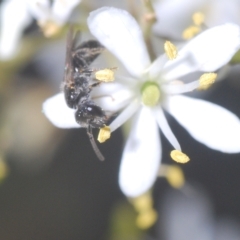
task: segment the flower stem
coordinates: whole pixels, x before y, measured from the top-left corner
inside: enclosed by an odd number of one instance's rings
[[[141,21],[141,24],[145,41],[147,46],[150,57],[152,61],[156,58],[153,48],[151,38],[152,29],[152,25],[156,22],[156,17],[155,12],[153,8],[151,0],[142,0],[143,8],[143,13]]]

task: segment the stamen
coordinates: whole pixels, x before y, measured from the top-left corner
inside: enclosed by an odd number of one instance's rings
[[[162,164],[159,171],[159,177],[165,177],[168,182],[173,188],[177,188],[177,189],[181,188],[184,184],[185,183],[185,179],[184,174],[182,170],[179,166],[175,165],[168,165]]]
[[[181,147],[177,139],[173,133],[169,125],[162,109],[160,108],[155,108],[154,111],[153,111],[156,117],[157,122],[161,130],[166,138],[174,148],[179,150],[180,151],[181,151]]]
[[[106,140],[110,138],[111,134],[110,127],[108,126],[104,126],[106,127],[101,128],[98,135],[98,139],[97,140],[101,143],[105,142]]]
[[[173,95],[174,94],[180,94],[192,91],[199,87],[199,80],[194,81],[186,84],[180,81],[177,82],[176,80],[174,81],[173,81],[168,84],[162,86],[162,90],[163,89],[165,93]]]
[[[140,106],[140,102],[136,99],[132,101],[129,106],[124,109],[113,121],[109,126],[111,130],[111,132],[115,131],[115,130],[127,121],[137,110]]]
[[[130,200],[134,207],[138,212],[140,212],[151,207],[153,204],[152,196],[151,196],[150,192],[147,192],[143,194],[138,197],[134,198],[133,198]]]
[[[166,41],[164,45],[164,49],[166,54],[170,60],[174,60],[177,56],[178,53],[177,50],[176,46],[169,41]]]
[[[136,220],[136,223],[139,228],[143,229],[147,229],[149,228],[156,222],[157,218],[157,212],[152,208],[153,209],[148,209],[148,210],[139,214]]]
[[[136,198],[130,200],[138,214],[136,222],[137,226],[142,229],[146,229],[150,227],[156,222],[157,218],[157,213],[153,208],[153,202],[152,197],[150,192],[148,192]]]
[[[171,151],[170,155],[173,160],[179,163],[187,163],[190,159],[187,155],[182,152],[178,150],[175,150]]]
[[[193,14],[192,19],[195,25],[199,26],[203,24],[205,19],[205,15],[201,12],[197,12]]]
[[[111,69],[101,69],[103,70],[99,70],[95,72],[95,78],[100,81],[105,82],[109,82],[114,81],[114,71]]]
[[[145,69],[145,70],[147,74],[148,72],[150,80],[151,79],[155,79],[160,77],[159,76],[163,69],[165,65],[169,60],[167,56],[167,55],[164,54],[162,55],[155,60],[149,67]]]
[[[38,21],[38,24],[39,26],[42,30],[45,37],[51,37],[58,34],[60,32],[61,28],[61,26],[59,26],[56,22],[52,21],[48,20],[50,21]]]
[[[217,74],[215,73],[206,73],[202,75],[201,76],[199,80],[199,88],[197,89],[201,90],[205,90],[209,88],[215,81],[217,77]]]
[[[197,26],[190,26],[184,30],[182,34],[182,38],[186,40],[188,40],[192,38],[201,31],[201,28]]]
[[[144,105],[152,107],[157,105],[160,99],[160,95],[161,96],[159,87],[156,83],[152,82],[147,82],[143,85],[142,90],[142,102]]]

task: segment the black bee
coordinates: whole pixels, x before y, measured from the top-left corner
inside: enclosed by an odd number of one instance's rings
[[[91,143],[94,150],[96,154],[100,160],[104,160],[104,158],[97,146],[92,133],[92,128],[101,128],[105,126],[107,122],[108,118],[103,110],[91,99],[90,94],[93,88],[100,84],[102,82],[96,82],[92,83],[94,79],[93,74],[93,70],[90,69],[90,65],[99,55],[105,49],[98,41],[94,40],[90,40],[83,43],[76,47],[76,41],[77,37],[73,33],[73,27],[70,27],[67,39],[66,54],[65,70],[64,81],[63,89],[67,105],[71,108],[76,109],[75,116],[76,122],[80,124],[83,127],[87,128],[87,132]]]

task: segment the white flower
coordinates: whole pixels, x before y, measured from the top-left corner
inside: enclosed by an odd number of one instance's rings
[[[43,30],[46,36],[50,36],[57,32],[64,23],[66,22],[72,11],[80,2],[81,0],[54,0],[51,7],[49,0],[7,0],[2,3],[0,10],[1,29],[0,32],[0,59],[7,60],[13,57],[17,52],[18,44],[21,38],[23,30],[31,23],[32,17],[36,19]]]
[[[240,46],[240,32],[239,27],[233,24],[226,24],[206,31],[191,41],[179,51],[178,58],[169,62],[165,56],[161,56],[151,63],[144,42],[141,30],[134,18],[127,11],[109,7],[104,7],[91,13],[87,23],[92,34],[121,61],[129,72],[130,77],[121,77],[114,83],[103,84],[93,94],[105,96],[99,103],[105,111],[118,111],[123,108],[121,112],[110,125],[111,131],[115,130],[133,116],[131,130],[123,154],[120,168],[119,181],[122,190],[128,197],[136,197],[149,189],[156,179],[161,159],[161,147],[158,126],[175,149],[181,151],[181,147],[169,126],[162,109],[169,111],[189,132],[194,138],[212,148],[224,152],[235,153],[240,151],[240,123],[238,118],[227,110],[215,104],[200,100],[176,94],[192,91],[199,86],[199,81],[194,81],[188,84],[176,85],[172,82],[184,75],[197,71],[203,71],[212,72],[228,62]],[[43,110],[54,124],[63,127],[66,122],[66,118],[62,121],[61,116],[67,116],[64,112],[58,113],[57,122],[51,111],[54,107],[51,98],[44,103]],[[70,127],[75,118],[73,113],[72,120],[66,127]],[[59,97],[63,100],[63,93]]]
[[[58,32],[61,26],[66,22],[70,15],[72,11],[81,1],[82,0],[54,0],[52,4],[53,5],[51,5],[49,0],[29,0],[28,5],[28,7],[32,15],[37,19],[38,23],[43,30],[45,35],[47,36],[51,36]]]
[[[154,9],[158,20],[154,26],[154,31],[159,34],[163,36],[173,37],[175,39],[181,39],[183,31],[192,24],[192,17],[195,12],[200,12],[204,14],[205,20],[204,22],[206,26],[211,27],[228,22],[232,22],[240,25],[240,18],[239,9],[240,5],[238,0],[230,0],[232,1],[224,0],[197,0],[193,1],[189,0],[163,0],[159,1],[154,1]]]
[[[9,59],[16,53],[19,40],[20,40],[22,33],[26,26],[31,23],[31,18],[29,14],[28,13],[26,6],[26,0],[21,1],[17,0],[7,0],[9,1],[4,1],[0,7],[0,20],[1,24],[0,35],[0,59],[4,60],[8,60]]]

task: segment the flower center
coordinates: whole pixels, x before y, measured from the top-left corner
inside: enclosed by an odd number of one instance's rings
[[[161,94],[160,91],[159,86],[154,82],[147,82],[142,86],[141,93],[142,103],[147,106],[153,107],[153,106],[157,105],[160,99]]]

